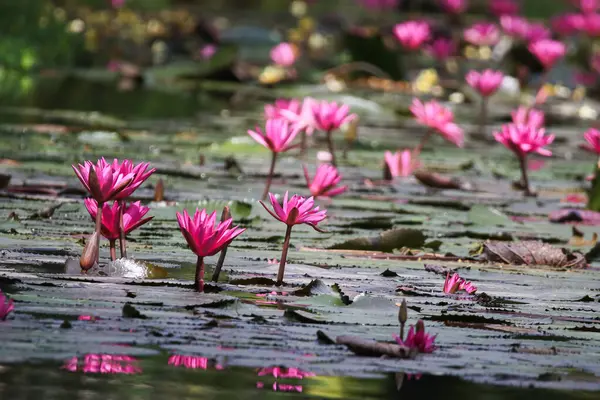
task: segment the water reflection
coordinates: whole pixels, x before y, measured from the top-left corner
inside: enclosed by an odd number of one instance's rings
[[[71,372],[76,372],[80,371],[84,373],[115,374],[138,374],[142,372],[142,369],[138,366],[138,362],[134,357],[123,355],[93,354],[86,354],[83,358],[82,363],[79,363],[79,359],[75,356],[68,360],[62,368]]]
[[[266,376],[271,375],[276,379],[302,379],[305,377],[314,377],[316,374],[296,368],[290,367],[291,368],[276,367],[268,367],[260,369],[257,374],[259,376]],[[303,393],[303,386],[299,385],[277,382],[276,380],[271,387],[273,391],[286,392],[294,392]],[[261,389],[267,387],[265,383],[261,381],[257,381],[256,388]]]
[[[195,356],[179,355],[171,355],[168,361],[168,365],[177,366],[183,366],[190,369],[201,369],[205,370],[208,369],[211,363],[209,359],[204,357]],[[224,366],[221,364],[215,362],[214,367],[217,370],[223,370]]]

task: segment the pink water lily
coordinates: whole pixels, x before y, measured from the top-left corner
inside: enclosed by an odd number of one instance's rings
[[[338,186],[342,178],[336,167],[326,164],[320,164],[318,167],[314,177],[311,181],[308,171],[305,165],[303,165],[303,170],[307,185],[312,196],[316,197],[333,197],[345,192],[348,188],[348,186]]]
[[[468,4],[467,0],[438,0],[441,7],[447,12],[451,14],[460,14],[466,11]]]
[[[433,131],[439,133],[442,137],[460,147],[464,145],[464,135],[463,131],[458,125],[453,122],[454,116],[451,111],[434,100],[424,103],[414,97],[412,104],[409,108],[412,113],[420,124],[431,128],[425,136],[415,151],[417,155]]]
[[[586,26],[586,20],[585,16],[581,14],[571,13],[565,13],[552,18],[551,21],[551,25],[553,30],[564,36],[569,36],[580,32],[585,30]]]
[[[524,39],[528,42],[531,43],[541,40],[550,39],[552,35],[551,31],[546,27],[544,23],[535,23],[529,22],[525,37]]]
[[[330,102],[322,100],[324,101],[316,101],[312,103],[313,120],[315,128],[320,130],[326,132],[327,136],[328,150],[332,156],[332,165],[337,166],[333,143],[332,132],[340,128],[344,124],[349,122],[357,118],[357,114],[351,114],[350,111],[349,106],[342,104],[339,105],[335,102]]]
[[[290,67],[296,62],[297,56],[296,50],[295,46],[289,43],[284,42],[277,45],[271,49],[270,56],[272,61],[277,65],[285,67]]]
[[[587,143],[582,146],[585,149],[598,155],[600,155],[600,131],[594,128],[590,128],[585,132],[584,137]]]
[[[469,85],[476,90],[483,96],[486,97],[490,96],[496,92],[502,83],[504,77],[503,72],[487,69],[481,72],[473,70],[469,71],[466,76],[466,80]]]
[[[529,44],[528,48],[531,53],[534,54],[546,69],[552,68],[557,61],[565,56],[566,52],[566,46],[561,42],[548,39],[541,39],[543,40],[538,40]]]
[[[527,36],[529,29],[529,22],[523,17],[515,15],[503,15],[500,19],[500,24],[503,30],[506,35],[525,40]]]
[[[539,129],[543,127],[545,122],[545,115],[543,111],[523,106],[521,106],[516,110],[511,112],[512,119],[514,124],[519,125],[523,125],[530,126],[535,129]]]
[[[150,210],[148,207],[142,206],[140,201],[129,204],[122,212],[121,208],[125,206],[115,200],[112,206],[108,203],[104,203],[101,218],[101,234],[110,241],[111,258],[113,261],[116,259],[115,242],[120,237],[121,229],[123,229],[125,236],[142,225],[150,221],[153,217],[143,218]],[[93,198],[86,198],[84,201],[86,209],[94,221],[96,217],[98,209],[98,204]],[[123,223],[121,228],[121,211],[122,213],[122,219]]]
[[[470,294],[474,293],[478,290],[471,282],[464,279],[460,277],[458,273],[454,273],[451,277],[450,273],[447,273],[443,288],[444,293],[450,294],[454,294],[458,291],[463,290]]]
[[[429,24],[423,21],[408,21],[395,25],[393,30],[394,34],[397,39],[405,49],[412,51],[418,50],[425,42],[429,40],[431,32]]]
[[[296,99],[277,99],[274,104],[266,104],[264,107],[264,115],[266,120],[275,119],[286,118],[280,113],[284,110],[293,112],[295,114],[299,113],[301,107],[301,103]]]
[[[544,147],[552,143],[554,139],[554,135],[545,136],[545,129],[535,127],[530,125],[514,124],[507,124],[502,126],[501,131],[494,134],[495,139],[501,143],[515,154],[519,160],[522,176],[522,183],[525,189],[525,195],[531,195],[532,193],[529,187],[529,182],[527,174],[527,163],[526,156],[530,153],[535,152],[544,156],[549,156],[553,153]]]
[[[427,48],[428,53],[432,55],[436,60],[443,61],[450,57],[455,55],[456,51],[456,46],[452,39],[445,38],[441,37],[434,40]]]
[[[6,297],[2,292],[2,290],[0,290],[0,320],[5,320],[10,313],[14,310],[14,302],[13,300]]]
[[[197,256],[197,260],[195,282],[195,289],[202,293],[204,286],[204,257],[211,256],[219,252],[239,235],[245,231],[245,228],[234,227],[230,228],[233,222],[232,218],[216,224],[216,211],[208,215],[205,209],[201,210],[197,210],[192,218],[185,209],[182,213],[177,212],[176,215],[181,232],[190,248]]]
[[[424,324],[422,320],[419,320],[415,326],[411,325],[408,332],[407,337],[405,340],[394,334],[394,338],[399,345],[404,346],[411,348],[417,349],[421,353],[432,353],[436,348],[435,344],[435,340],[437,335],[430,335],[425,332]]]
[[[280,118],[274,119],[267,119],[264,132],[258,127],[254,130],[247,130],[248,134],[257,142],[272,151],[271,162],[264,191],[261,199],[265,199],[271,185],[275,168],[278,153],[285,152],[295,147],[292,143],[300,130],[291,124],[287,119]]]
[[[600,1],[596,0],[572,0],[572,3],[581,10],[582,13],[589,14],[596,13],[600,7]]]
[[[464,31],[463,36],[466,41],[474,45],[479,46],[493,46],[499,42],[500,38],[500,31],[497,25],[492,23],[482,22],[480,23],[476,23]]]
[[[101,158],[95,164],[90,161],[85,161],[83,165],[79,164],[77,166],[72,165],[73,170],[85,188],[98,203],[103,203],[109,200],[115,199],[117,195],[124,190],[127,186],[133,182],[135,175],[133,171],[122,171],[120,165],[115,169],[115,163],[111,164],[107,163],[105,159]]]
[[[400,177],[407,177],[412,175],[413,171],[418,165],[417,160],[413,160],[411,151],[407,149],[402,151],[403,152],[398,151],[394,153],[387,151],[384,153],[384,157],[385,163],[390,174],[391,178]]]
[[[515,15],[519,13],[520,9],[519,3],[514,0],[489,0],[489,8],[492,14],[499,17],[503,15]]]
[[[260,203],[271,216],[287,225],[280,264],[278,272],[276,284],[281,285],[283,281],[288,250],[293,226],[299,224],[306,224],[320,232],[324,232],[316,225],[325,219],[327,214],[326,210],[321,210],[318,206],[314,206],[314,197],[306,198],[294,194],[289,200],[287,191],[283,198],[281,206],[274,194],[269,193],[269,197],[273,210],[272,212],[261,200]]]

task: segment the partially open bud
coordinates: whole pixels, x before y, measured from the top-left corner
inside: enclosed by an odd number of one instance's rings
[[[94,232],[89,238],[83,250],[80,260],[80,266],[82,270],[86,271],[92,268],[96,262],[98,258],[99,250],[99,240],[98,232]]]
[[[418,320],[415,327],[415,331],[416,333],[420,332],[424,332],[425,331],[424,324],[422,320]]]
[[[223,222],[227,220],[232,217],[231,216],[230,208],[229,206],[225,206],[222,213],[221,218],[221,222]]]
[[[399,309],[398,319],[400,323],[401,324],[405,324],[408,318],[407,311],[407,304],[405,299],[403,299]]]
[[[162,179],[159,179],[159,180],[155,187],[154,196],[154,201],[156,202],[160,202],[164,200],[164,184]]]

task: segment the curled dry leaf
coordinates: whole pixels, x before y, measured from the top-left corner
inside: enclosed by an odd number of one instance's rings
[[[587,268],[587,262],[583,254],[579,252],[572,252],[568,249],[560,248],[538,241],[505,242],[503,241],[486,241],[483,246],[480,258],[485,261],[498,262],[515,265],[544,265],[557,268]]]
[[[440,189],[472,190],[472,185],[467,182],[463,182],[455,178],[448,177],[435,173],[419,170],[414,173],[415,178],[422,184],[428,187]]]

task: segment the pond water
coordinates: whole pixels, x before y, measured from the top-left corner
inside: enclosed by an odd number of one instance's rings
[[[585,253],[594,246],[595,225],[579,225],[575,236],[572,225],[549,222],[548,213],[577,203],[563,200],[568,193],[581,192],[584,177],[592,169],[594,157],[576,154],[581,127],[549,109],[558,139],[552,156],[530,175],[540,195],[527,199],[511,185],[518,176],[515,162],[505,149],[485,141],[467,141],[467,149],[456,149],[436,137],[421,155],[427,168],[471,183],[473,190],[427,188],[412,177],[389,183],[381,182],[383,150],[414,146],[425,132],[405,118],[410,96],[373,93],[321,94],[351,103],[361,117],[359,135],[340,167],[351,189],[338,199],[318,201],[329,211],[325,235],[303,227],[295,229],[283,289],[272,286],[277,266],[268,261],[280,257],[284,229],[256,203],[263,189],[267,153],[249,139],[245,131],[261,121],[262,105],[281,93],[310,93],[314,88],[285,88],[253,95],[233,108],[229,100],[239,87],[219,94],[138,90],[122,93],[111,84],[69,78],[40,80],[19,100],[5,101],[0,126],[1,172],[11,175],[11,188],[0,192],[0,288],[15,300],[16,310],[0,327],[0,399],[83,397],[93,399],[166,398],[302,398],[379,399],[434,398],[596,399],[600,388],[600,318],[600,271],[595,260],[588,269],[559,268],[543,265],[523,266],[484,262],[470,251],[485,240],[537,240]],[[149,161],[159,170],[135,195],[150,207],[154,220],[130,236],[130,252],[138,262],[95,269],[84,275],[70,266],[93,228],[70,164],[102,156]],[[220,281],[209,294],[196,294],[191,288],[195,260],[177,229],[174,212],[198,207],[219,210],[230,205],[235,221],[249,230],[231,245]],[[410,360],[358,357],[341,345],[325,345],[317,339],[320,330],[332,337],[347,334],[389,342],[398,330],[396,302],[409,301],[409,324],[423,318],[430,333],[437,334],[438,350]],[[272,191],[306,193],[302,163],[312,171],[323,142],[318,135],[307,157],[282,156]],[[458,271],[479,286],[478,296],[447,296],[441,290],[445,276],[431,271],[425,264]],[[355,238],[374,238],[390,228],[396,231],[394,252],[356,245]],[[491,111],[490,131],[508,118],[509,106],[501,103]],[[461,123],[472,128],[475,115],[468,104],[456,108]],[[165,182],[165,201],[152,200],[159,177]],[[232,156],[243,172],[224,168]],[[131,305],[142,314],[134,318],[125,311]],[[208,277],[217,258],[207,258]],[[40,211],[61,204],[49,217]],[[108,264],[108,250],[103,242],[102,261]]]

